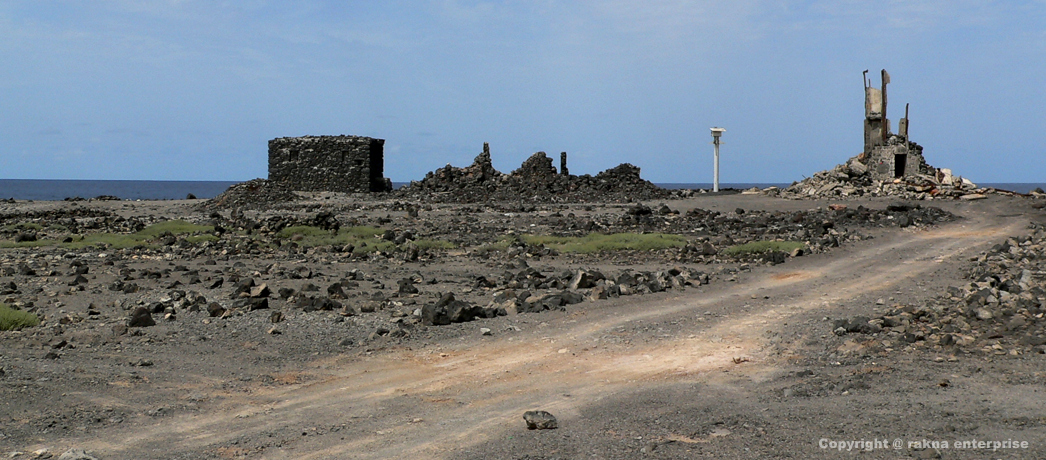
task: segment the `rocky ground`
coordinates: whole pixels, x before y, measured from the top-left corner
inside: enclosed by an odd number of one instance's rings
[[[110,200],[0,203],[0,241],[21,245],[0,250],[0,301],[42,317],[41,326],[0,333],[0,452],[13,458],[57,458],[72,448],[98,458],[678,458],[683,457],[772,458],[850,457],[858,450],[867,458],[1042,458],[1046,453],[1046,407],[1043,390],[1046,235],[1040,199],[987,194],[985,199],[920,201],[885,198],[786,200],[762,194],[676,194],[629,202],[493,201],[437,204],[431,183],[408,194],[371,197],[323,193],[293,195],[258,182],[241,184],[215,201],[128,202]],[[681,235],[687,243],[678,248],[576,254],[526,242],[524,235],[582,236],[594,232]],[[175,218],[211,228],[204,234],[155,234],[133,247],[74,246],[82,235],[135,232]],[[338,244],[311,245],[282,231],[304,225],[330,232],[358,225],[382,229],[367,241],[379,251]],[[728,256],[729,246],[773,239],[805,242],[801,251]],[[1028,441],[1028,447],[955,449],[942,440]],[[819,444],[889,438],[890,448],[838,450]],[[70,238],[65,247],[33,243]],[[248,207],[260,193],[274,198]]]

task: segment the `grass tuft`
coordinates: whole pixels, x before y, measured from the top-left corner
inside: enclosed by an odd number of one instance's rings
[[[773,241],[766,240],[762,241],[756,241],[730,247],[725,249],[722,253],[732,256],[738,256],[769,252],[783,252],[788,253],[795,249],[803,249],[807,246],[802,242],[788,241]]]
[[[18,224],[7,225],[3,227],[3,230],[8,231],[14,231],[37,230],[41,230],[44,228],[41,224],[29,222],[16,223]]]
[[[205,232],[209,233],[215,231],[213,226],[193,224],[183,220],[171,220],[157,223],[145,228],[134,234],[140,237],[148,239],[158,237],[163,234],[168,232],[174,235],[181,235],[199,233]]]
[[[32,327],[36,326],[41,322],[35,314],[14,309],[4,304],[0,304],[0,331],[20,330],[26,327]]]
[[[0,241],[0,248],[31,248],[48,246],[52,246],[57,244],[58,242],[54,240],[50,240],[42,239],[43,240],[29,241],[25,241],[17,243],[10,241]]]
[[[130,234],[99,233],[86,235],[70,243],[60,243],[61,247],[69,249],[79,249],[99,245],[120,249],[140,246],[154,248],[160,246],[150,241],[168,233],[176,236],[189,235],[186,239],[192,242],[218,240],[215,236],[208,233],[214,232],[214,227],[210,226],[194,224],[183,220],[170,220],[151,225],[137,232]]]

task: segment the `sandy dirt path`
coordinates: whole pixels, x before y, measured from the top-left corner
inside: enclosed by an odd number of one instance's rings
[[[211,456],[238,456],[234,440],[301,431],[302,437],[276,442],[261,454],[265,458],[440,458],[490,440],[511,430],[525,430],[521,415],[525,410],[540,409],[554,413],[563,425],[576,424],[580,408],[605,398],[674,379],[715,381],[727,371],[757,380],[780,371],[766,356],[766,336],[777,324],[804,313],[873,292],[881,292],[935,270],[940,264],[961,260],[988,243],[1018,232],[1026,221],[1018,217],[998,218],[981,215],[928,231],[908,232],[862,242],[840,254],[804,257],[779,266],[756,269],[735,283],[723,282],[658,298],[620,298],[554,317],[530,316],[521,331],[496,331],[492,337],[473,336],[456,343],[432,344],[419,349],[397,349],[359,358],[345,356],[318,361],[303,370],[315,378],[304,384],[260,388],[248,395],[225,398],[219,407],[203,413],[170,416],[153,425],[98,431],[77,445],[121,458],[133,458],[148,451],[174,457],[195,452]]]

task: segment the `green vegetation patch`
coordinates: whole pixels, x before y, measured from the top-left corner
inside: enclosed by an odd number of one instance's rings
[[[176,236],[190,234],[205,232],[209,233],[214,231],[214,227],[212,226],[194,224],[183,220],[172,220],[168,221],[160,222],[149,226],[133,234],[146,239],[155,238],[168,232]]]
[[[84,236],[70,243],[60,243],[61,248],[78,249],[97,245],[101,245],[118,249],[141,246],[146,247],[158,247],[152,241],[167,233],[177,236],[189,235],[185,238],[190,242],[209,241],[218,240],[215,236],[209,233],[214,231],[214,227],[210,226],[194,224],[183,220],[172,220],[157,223],[149,226],[137,232],[130,234],[96,233]]]
[[[805,249],[806,245],[802,242],[786,241],[755,241],[753,242],[732,246],[723,251],[724,255],[737,256],[770,252],[783,252],[788,253],[796,249]]]
[[[291,240],[303,247],[310,247],[330,245],[342,245],[352,244],[358,247],[362,241],[371,244],[378,244],[374,237],[383,233],[383,230],[371,227],[351,227],[339,229],[336,233],[313,226],[294,226],[285,228],[277,233],[278,237]]]
[[[9,240],[5,241],[0,241],[0,248],[28,248],[48,246],[52,246],[57,244],[58,242],[54,240],[47,240],[25,241],[17,243]]]
[[[564,237],[537,235],[526,235],[522,237],[525,242],[532,245],[543,245],[561,252],[586,254],[607,251],[626,250],[649,251],[686,246],[687,242],[686,238],[679,235],[656,233],[647,234],[627,233],[606,234],[592,233],[582,237]]]
[[[26,327],[32,327],[36,326],[41,322],[35,314],[14,309],[4,304],[0,304],[0,331],[20,330]]]
[[[41,230],[44,228],[41,224],[29,222],[24,222],[5,226],[4,225],[3,230],[8,231],[16,231],[37,230]]]

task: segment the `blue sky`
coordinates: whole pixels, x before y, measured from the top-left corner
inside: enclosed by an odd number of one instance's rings
[[[443,165],[467,166],[489,141],[495,167],[508,173],[535,151],[568,152],[572,174],[593,174],[626,161],[641,167],[643,176],[655,182],[711,182],[712,176],[711,126],[725,126],[721,171],[723,182],[790,182],[845,161],[862,150],[863,93],[861,71],[890,71],[889,100],[893,125],[910,102],[912,139],[924,146],[928,162],[981,182],[1046,182],[1046,1],[887,0],[567,1],[286,1],[102,0],[88,1],[9,0],[0,2],[0,174],[0,178],[59,179],[244,180],[267,176],[267,140],[282,136],[356,134],[386,139],[385,176],[407,182]]]

